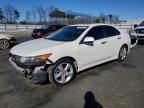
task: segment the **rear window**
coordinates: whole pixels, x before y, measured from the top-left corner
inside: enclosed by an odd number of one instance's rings
[[[104,26],[105,33],[105,37],[110,37],[120,35],[120,32],[118,30],[111,26]]]

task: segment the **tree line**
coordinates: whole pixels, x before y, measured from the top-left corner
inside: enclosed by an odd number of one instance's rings
[[[0,23],[10,23],[11,24],[16,23],[20,16],[20,12],[13,6],[11,5],[7,5],[2,8],[0,8]]]
[[[0,8],[0,23],[7,23],[14,24],[12,23],[29,24],[47,24],[51,23],[60,24],[64,24],[66,22],[69,24],[86,23],[118,23],[120,20],[118,15],[110,14],[104,14],[102,13],[98,16],[82,17],[82,16],[74,18],[70,18],[66,19],[64,18],[60,18],[50,17],[49,15],[52,11],[56,10],[60,10],[58,8],[51,6],[45,8],[41,6],[32,7],[31,9],[25,11],[25,17],[22,21],[18,21],[20,17],[20,11],[13,6],[11,5],[7,5],[2,8]]]
[[[22,23],[37,24],[44,24],[49,23],[49,22],[51,19],[49,16],[50,13],[55,10],[57,10],[59,9],[52,6],[44,8],[45,7],[39,6],[37,6],[35,7],[30,8],[32,9],[26,10],[25,15],[25,20],[20,22]]]

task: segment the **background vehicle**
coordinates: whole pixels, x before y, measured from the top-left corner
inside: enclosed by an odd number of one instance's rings
[[[14,42],[15,40],[16,42],[16,38],[8,34],[0,34],[0,49],[5,50],[3,49],[8,49]]]
[[[32,78],[36,83],[38,82],[42,82],[46,79],[47,75],[46,75],[48,72],[49,79],[52,84],[61,86],[67,84],[73,80],[76,75],[76,73],[83,70],[96,65],[112,60],[117,59],[121,61],[125,60],[130,49],[131,41],[129,36],[130,35],[126,33],[121,31],[117,28],[113,26],[104,24],[87,24],[83,25],[74,25],[65,27],[55,32],[48,36],[48,37],[30,41],[18,45],[12,48],[10,52],[10,56],[9,60],[12,65],[18,70],[27,76],[32,76]]]
[[[53,32],[54,32],[59,29],[65,26],[66,25],[44,25],[46,26],[42,26],[42,27],[38,29],[34,29],[32,35],[33,38],[41,38],[45,36],[46,35],[48,35],[52,33]]]
[[[137,38],[139,39],[137,40],[144,40],[144,26],[139,26],[135,28],[131,31],[130,30],[130,35],[133,41],[134,40]]]

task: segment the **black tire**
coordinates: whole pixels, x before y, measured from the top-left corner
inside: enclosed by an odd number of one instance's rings
[[[8,49],[10,47],[10,43],[9,40],[5,39],[0,39],[0,49],[3,50]]]
[[[49,77],[49,81],[53,84],[51,85],[58,86],[63,86],[69,83],[75,78],[76,74],[76,68],[72,60],[70,59],[65,58],[60,60],[59,60],[53,65],[49,67],[48,67],[47,71],[49,75],[48,74]],[[71,77],[68,81],[63,83],[59,83],[55,78],[55,74],[56,70],[60,64],[61,66],[63,64],[66,63],[70,64],[73,70],[72,76]]]
[[[128,49],[126,45],[123,45],[120,49],[118,57],[118,61],[123,61],[127,58],[128,50]]]

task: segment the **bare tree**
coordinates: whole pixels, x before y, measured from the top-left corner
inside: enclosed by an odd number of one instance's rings
[[[100,22],[100,17],[95,17],[94,19],[94,23],[100,23],[101,21]]]
[[[0,8],[0,23],[3,23],[4,19],[5,19],[2,8]]]
[[[34,23],[37,21],[37,12],[35,7],[34,6],[31,10],[31,14],[32,20]]]
[[[17,19],[18,20],[20,16],[20,12],[16,9],[15,8],[14,15],[14,21],[15,23]]]
[[[42,14],[43,18],[43,21],[46,22],[47,20],[47,14],[45,8],[42,12],[43,16]]]
[[[14,17],[15,19],[15,8],[14,7],[10,5],[6,5],[4,8],[4,16],[6,19],[7,23],[14,23],[15,21]]]
[[[110,22],[111,23],[113,23],[113,15],[111,14],[108,15]]]
[[[119,21],[119,16],[117,14],[115,17],[115,23],[118,23]]]
[[[118,15],[110,14],[102,14],[101,12],[100,19],[102,23],[110,23],[112,24],[113,23],[118,23],[119,21],[119,16]]]
[[[31,21],[31,14],[29,10],[27,10],[26,13],[25,18],[26,16],[26,22],[30,23]]]
[[[36,10],[39,20],[40,23],[45,22],[46,22],[47,17],[46,10],[42,7],[38,6],[40,7],[36,7]]]
[[[100,20],[102,23],[106,23],[106,18],[107,20],[106,16],[106,14],[105,16],[102,12],[100,15]]]

